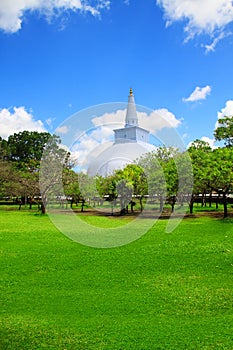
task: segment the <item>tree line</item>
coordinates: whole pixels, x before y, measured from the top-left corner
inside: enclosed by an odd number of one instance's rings
[[[159,210],[162,211],[165,202],[169,203],[173,212],[177,204],[181,205],[188,202],[191,214],[193,210],[193,203],[198,200],[204,202],[207,197],[211,206],[212,201],[223,203],[224,211],[224,217],[228,216],[227,206],[230,201],[229,196],[233,190],[233,117],[225,117],[219,120],[219,125],[214,133],[215,139],[224,143],[220,148],[212,149],[207,142],[196,139],[184,153],[175,148],[159,147],[153,152],[148,153],[133,164],[129,164],[123,169],[119,169],[109,176],[105,177],[98,176],[91,178],[84,174],[79,174],[72,170],[73,165],[70,153],[61,146],[61,141],[59,137],[45,132],[43,133],[25,131],[9,136],[8,140],[0,139],[0,198],[10,197],[15,199],[20,205],[27,202],[31,206],[33,202],[37,201],[43,214],[46,212],[46,207],[54,196],[58,198],[64,196],[68,198],[71,206],[76,202],[82,202],[82,209],[85,202],[101,198],[110,202],[113,208],[118,201],[122,215],[127,211],[129,205],[133,211],[136,198],[139,203],[142,212],[146,197],[155,198],[159,204]]]

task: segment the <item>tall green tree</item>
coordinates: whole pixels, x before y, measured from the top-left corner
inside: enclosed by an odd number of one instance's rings
[[[214,132],[215,139],[219,141],[223,140],[225,144],[225,146],[230,147],[232,147],[233,145],[233,116],[225,116],[225,117],[218,120],[218,126]]]
[[[61,142],[60,138],[56,135],[52,135],[48,140],[44,149],[40,165],[40,176],[39,180],[40,188],[40,192],[42,199],[42,205],[41,209],[43,214],[46,212],[46,208],[48,203],[58,197],[64,195],[63,176],[64,171],[70,168],[70,161],[69,163],[70,154],[65,149],[60,146]]]
[[[192,197],[190,201],[190,213],[193,213],[193,205],[196,197],[200,194],[202,195],[202,201],[204,205],[204,200],[206,193],[211,191],[212,187],[211,185],[212,179],[212,172],[213,168],[212,159],[212,150],[208,143],[202,140],[195,140],[191,145],[188,150],[192,162],[193,170],[194,181],[193,188],[193,193]]]
[[[51,137],[50,133],[44,132],[41,133],[36,131],[23,131],[9,136],[7,143],[7,159],[11,161],[16,162],[19,168],[25,168],[23,167],[34,169],[38,167],[46,144]]]
[[[144,171],[142,167],[136,164],[129,164],[123,169],[117,170],[115,173],[116,181],[118,182],[123,179],[125,180],[132,185],[133,189],[133,195],[138,198],[139,198],[141,211],[143,210],[143,199],[148,193],[148,185],[146,176]]]
[[[62,179],[63,183],[64,193],[66,197],[70,197],[71,204],[71,208],[74,202],[78,202],[81,195],[78,178],[78,174],[71,169],[65,167],[63,171]]]
[[[7,140],[5,140],[0,137],[0,160],[6,160],[7,158],[8,152],[9,154],[8,148],[8,144]]]
[[[6,161],[0,160],[0,196],[3,197],[15,195],[16,191],[16,190],[18,187],[18,183],[14,168],[12,167],[11,163]]]
[[[190,205],[190,202],[192,198],[193,188],[194,183],[192,162],[188,151],[184,151],[186,152],[179,152],[174,159],[175,165],[176,166],[177,178],[173,179],[178,182],[176,184],[175,182],[173,187],[177,192],[176,196],[177,200],[180,204],[182,207],[185,202]]]
[[[125,179],[122,179],[118,181],[116,185],[117,197],[119,198],[121,210],[121,214],[125,214],[125,212],[128,212],[128,206],[129,204],[132,200],[133,190],[133,186],[131,182],[129,180]]]
[[[139,164],[143,169],[146,175],[147,180],[148,184],[148,192],[151,197],[159,198],[160,206],[160,211],[164,210],[163,209],[165,200],[169,197],[172,198],[171,205],[174,210],[174,202],[177,191],[178,185],[178,181],[177,170],[176,165],[174,159],[179,153],[177,149],[172,147],[167,148],[165,147],[159,147],[156,151],[148,153],[139,160]]]
[[[79,181],[80,194],[83,200],[84,199],[89,205],[91,204],[91,200],[93,199],[95,204],[95,199],[98,195],[98,192],[96,180],[98,180],[94,177],[91,177],[87,174],[81,172],[81,173],[78,174],[78,183]]]
[[[222,195],[222,199],[224,208],[224,218],[228,217],[227,198],[228,194],[233,191],[233,147],[224,147],[215,149],[212,153],[212,169],[211,173],[212,177],[211,182],[211,186],[213,190]]]
[[[97,176],[95,180],[96,186],[97,192],[98,190],[98,195],[102,198],[107,198],[110,202],[114,202],[117,197],[117,189],[116,191],[117,180],[115,176],[113,175],[111,175],[107,177]]]

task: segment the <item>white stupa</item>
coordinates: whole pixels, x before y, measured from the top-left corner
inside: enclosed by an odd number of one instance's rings
[[[115,170],[124,168],[128,164],[134,163],[136,159],[139,159],[143,155],[156,149],[155,147],[149,143],[149,132],[139,126],[133,91],[130,88],[130,93],[128,97],[128,102],[124,128],[114,130],[115,137],[114,142],[109,142],[99,146],[92,154],[89,163],[88,174],[91,176],[100,175],[105,177],[112,174]]]
[[[148,131],[144,129],[139,127],[138,122],[138,118],[136,110],[135,102],[133,92],[131,88],[130,90],[130,94],[128,97],[128,101],[126,117],[125,122],[125,127],[121,129],[114,130],[115,134],[115,142],[116,144],[120,143],[137,142],[141,142],[148,143],[149,141],[149,133]]]

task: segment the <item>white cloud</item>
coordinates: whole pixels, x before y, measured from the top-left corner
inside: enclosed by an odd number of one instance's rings
[[[227,33],[221,32],[218,36],[214,38],[211,44],[209,44],[203,45],[201,46],[205,48],[205,53],[214,52],[217,44],[218,44],[219,41],[223,39],[223,38],[228,36],[232,34],[231,33]]]
[[[227,25],[233,21],[233,7],[232,0],[157,0],[157,4],[162,7],[165,13],[165,17],[167,21],[167,26],[177,21],[185,21],[186,23],[184,30],[186,34],[186,39],[189,40],[195,36],[203,33],[211,36],[223,31]]]
[[[225,107],[220,110],[222,111],[218,112],[218,119],[222,118],[226,116],[233,116],[233,100],[228,100],[226,103]]]
[[[46,130],[41,120],[35,120],[32,114],[27,112],[24,107],[14,107],[12,112],[9,110],[5,108],[0,110],[0,136],[5,139],[10,135],[20,132],[25,131],[23,130],[32,131],[45,132]]]
[[[94,150],[97,157],[98,151],[102,152],[106,144],[107,148],[114,138],[114,134],[113,130],[124,127],[125,122],[126,110],[118,110],[112,113],[107,113],[99,117],[94,117],[92,121],[95,127],[94,130],[91,131],[82,135],[71,149],[72,154],[77,158],[80,166],[85,166],[90,160],[90,156]],[[142,112],[137,112],[139,122],[139,126],[148,130],[152,133],[155,133],[160,130],[166,127],[169,128],[177,128],[181,124],[181,120],[178,120],[175,115],[168,111],[168,110],[165,108],[153,111],[149,114]]]
[[[217,113],[217,116],[219,120],[220,119],[226,116],[227,117],[233,116],[233,100],[228,100],[226,103],[225,107],[221,109],[221,111]],[[215,125],[215,129],[219,126],[218,124],[218,119],[217,121]]]
[[[156,133],[156,131],[160,130],[165,127],[172,128],[177,128],[181,124],[181,120],[178,120],[173,113],[164,108],[155,110],[148,114],[144,112],[137,112],[139,122],[139,126],[148,130],[151,132]],[[119,110],[113,113],[107,113],[102,116],[93,118],[92,121],[95,126],[99,126],[103,125],[107,126],[113,130],[117,128],[123,127],[125,123],[126,110]]]
[[[103,126],[95,130],[91,133],[91,137],[98,141],[102,143],[109,140],[114,137],[113,129],[111,127]]]
[[[67,134],[67,133],[69,130],[70,129],[66,126],[60,126],[62,127],[58,127],[56,130],[56,133],[61,134]]]
[[[54,15],[59,15],[65,11],[69,10],[74,11],[88,12],[95,16],[100,15],[100,11],[104,8],[108,8],[110,4],[110,0],[95,0],[94,5],[90,6],[93,1],[85,0],[0,0],[0,28],[6,32],[12,33],[16,32],[21,29],[22,23],[24,19],[26,12],[33,11],[43,15],[50,21]]]
[[[139,112],[138,113],[139,125],[144,128],[148,130],[152,133],[155,133],[160,130],[164,128],[176,128],[181,124],[181,120],[177,119],[174,114],[167,110],[166,108],[156,110],[152,111],[149,115],[145,113]]]
[[[78,160],[78,164],[83,167],[86,163],[87,162],[88,156],[97,146],[98,148],[99,143],[98,141],[91,137],[91,135],[83,134],[81,138],[82,139],[79,139],[77,143],[72,146],[70,151],[71,151],[72,156]]]
[[[124,110],[117,110],[116,112],[110,113],[106,113],[103,115],[99,117],[94,117],[92,120],[93,124],[96,126],[108,125],[110,128],[110,124],[112,128],[123,127],[125,120],[126,113],[126,109]]]
[[[188,98],[183,98],[183,101],[186,102],[193,102],[201,100],[206,99],[207,95],[209,95],[211,91],[211,87],[208,85],[202,88],[197,86],[193,92],[192,92]]]

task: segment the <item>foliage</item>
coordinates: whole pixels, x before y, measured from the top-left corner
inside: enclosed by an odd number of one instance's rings
[[[87,174],[81,173],[78,174],[78,179],[80,191],[80,194],[82,198],[90,203],[91,199],[92,199],[98,196],[98,192],[96,186],[96,179],[92,177],[89,177]]]
[[[4,197],[9,196],[16,195],[18,188],[18,175],[15,170],[10,163],[2,160],[0,160],[0,196]]]
[[[133,186],[131,182],[126,179],[120,179],[117,184],[116,188],[118,197],[120,200],[120,205],[122,213],[124,213],[124,210],[127,209],[128,204],[132,201],[133,190]]]
[[[35,131],[30,132],[28,131],[25,131],[17,133],[13,135],[9,136],[7,143],[7,156],[8,160],[16,162],[20,168],[27,168],[34,169],[38,167],[43,153],[44,148],[46,144],[51,136],[49,133],[45,132],[40,133]]]
[[[146,175],[148,186],[148,192],[150,196],[158,197],[160,200],[160,211],[164,210],[163,209],[164,203],[165,198],[170,196],[174,197],[176,195],[178,187],[178,176],[176,164],[175,159],[179,154],[177,149],[173,148],[159,147],[156,151],[148,153],[139,160],[139,164],[143,169]]]
[[[225,117],[218,120],[218,126],[214,132],[215,139],[219,141],[224,140],[226,146],[229,147],[233,146],[233,116],[225,116]]]
[[[46,211],[47,203],[57,197],[69,197],[71,202],[84,201],[98,200],[99,196],[110,201],[112,207],[119,201],[122,209],[127,207],[129,203],[134,203],[132,197],[139,199],[142,212],[146,196],[153,197],[160,202],[160,211],[162,211],[166,200],[171,205],[173,211],[176,202],[183,206],[183,201],[190,201],[190,213],[195,198],[202,194],[203,204],[206,194],[211,196],[213,192],[219,193],[224,202],[224,217],[227,217],[227,197],[232,191],[232,151],[230,134],[232,117],[227,117],[223,119],[224,134],[217,129],[216,136],[229,135],[225,138],[227,147],[220,148],[213,151],[207,142],[196,140],[192,143],[187,152],[181,152],[177,149],[172,147],[159,147],[153,152],[145,154],[136,164],[128,164],[124,169],[116,170],[114,174],[105,178],[99,176],[92,178],[85,174],[76,174],[72,169],[71,154],[61,147],[59,137],[45,133],[30,132],[26,131],[10,136],[8,141],[0,139],[0,196],[14,196],[25,199],[42,196],[42,211]],[[39,162],[43,153],[42,163]],[[40,175],[40,187],[39,184],[39,173]]]
[[[115,176],[118,182],[119,181],[123,179],[128,181],[132,185],[133,189],[133,194],[138,197],[142,197],[148,194],[148,188],[145,173],[143,169],[143,168],[136,164],[128,164],[124,169],[118,170],[115,172]]]
[[[62,175],[62,181],[65,195],[69,197],[73,197],[73,199],[80,196],[80,191],[78,179],[78,174],[73,171],[73,170],[66,168],[64,168]]]
[[[126,208],[129,203],[131,204],[131,210],[133,210],[133,207],[135,203],[132,199],[132,195],[133,195],[137,198],[139,198],[141,211],[143,210],[143,199],[147,194],[148,196],[148,185],[146,175],[144,170],[140,165],[136,164],[129,164],[123,169],[115,172],[115,176],[118,182],[118,193],[120,192],[119,189],[119,181],[124,180],[126,185],[128,186],[129,195],[128,196],[128,200],[126,200],[125,206]],[[122,207],[122,202],[121,205]]]
[[[211,162],[211,157],[212,151],[208,143],[204,141],[200,140],[195,140],[191,145],[188,150],[190,156],[192,161],[193,170],[194,178],[194,184],[193,193],[196,194],[203,193],[211,189],[211,171],[212,167]]]
[[[224,213],[224,217],[227,218],[227,195],[233,191],[233,147],[227,147],[223,148],[219,148],[214,150],[212,154],[212,181],[211,185],[213,190],[223,195]]]
[[[229,148],[219,148],[215,149],[212,153],[212,165],[211,163],[212,169],[212,188],[216,191],[220,190],[226,192],[227,193],[231,190],[232,192],[233,188],[233,147]]]
[[[7,158],[8,152],[8,145],[7,141],[3,139],[0,136],[0,160],[5,160]]]
[[[222,195],[223,196],[224,210],[224,217],[227,217],[227,200],[226,196],[233,190],[233,147],[227,147],[219,148],[212,150],[205,141],[196,140],[189,149],[189,153],[192,160],[194,176],[194,194],[198,195],[200,193],[204,194],[208,192],[211,194],[213,191]]]
[[[40,192],[42,199],[42,212],[45,213],[46,209],[48,203],[56,198],[64,195],[63,180],[63,171],[69,169],[69,153],[64,149],[59,146],[61,141],[59,137],[53,134],[48,140],[42,156],[40,167],[40,179],[39,177]]]
[[[117,197],[116,182],[116,178],[113,176],[104,177],[100,176],[97,176],[96,179],[96,186],[98,193],[101,198],[107,197],[109,201],[114,201]]]
[[[148,189],[147,184],[145,173],[141,167],[135,164],[129,164],[123,169],[119,169],[114,172],[111,176],[105,177],[98,176],[96,179],[96,185],[99,195],[103,198],[107,198],[113,205],[118,197],[120,202],[120,206],[123,214],[125,208],[126,211],[129,203],[134,204],[132,200],[133,195],[140,199],[141,209],[142,211],[142,198],[148,193]],[[130,208],[133,209],[133,206]]]

